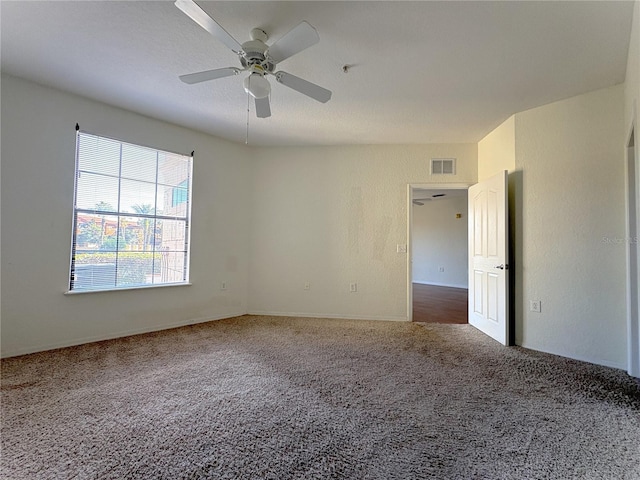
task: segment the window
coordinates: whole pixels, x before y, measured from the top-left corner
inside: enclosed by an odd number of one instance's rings
[[[93,291],[187,283],[189,270],[189,242],[192,157],[148,148],[78,131],[76,149],[76,179],[74,201],[74,220],[70,277],[70,291]]]

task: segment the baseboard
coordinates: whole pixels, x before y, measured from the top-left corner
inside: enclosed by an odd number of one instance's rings
[[[247,313],[249,315],[279,316],[288,317],[319,318],[343,319],[352,320],[364,320],[387,321],[396,321],[405,322],[409,321],[407,317],[385,316],[377,316],[353,315],[337,314],[319,313],[297,312],[288,312],[266,311],[254,310]]]
[[[433,283],[417,281],[413,281],[412,283],[423,285],[438,286],[465,289],[469,290],[468,289],[468,285],[444,284],[446,283]]]
[[[7,358],[57,349],[119,338],[171,329],[191,325],[241,316],[246,314],[246,312],[239,312],[215,316],[196,318],[159,326],[137,329],[128,330],[103,336],[94,336],[75,339],[68,342],[61,342],[43,345],[22,348],[14,350],[4,351],[1,353],[0,358]]]
[[[571,355],[564,353],[560,353],[552,351],[544,350],[524,343],[519,345],[524,348],[534,351],[553,355],[583,362],[627,371],[626,370],[627,368],[626,364],[621,364],[614,362],[605,361],[600,359],[594,359]]]

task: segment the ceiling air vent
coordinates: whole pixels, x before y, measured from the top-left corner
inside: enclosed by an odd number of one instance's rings
[[[456,158],[431,158],[431,175],[455,175]]]

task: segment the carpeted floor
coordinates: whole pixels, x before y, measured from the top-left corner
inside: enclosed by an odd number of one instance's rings
[[[2,454],[0,476],[7,479],[487,479],[640,479],[640,385],[623,372],[517,348],[503,348],[470,326],[244,316],[205,324],[2,360]]]

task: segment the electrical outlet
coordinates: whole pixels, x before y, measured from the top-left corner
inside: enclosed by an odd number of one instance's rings
[[[310,290],[310,282],[305,282],[304,285],[304,290]]]
[[[407,253],[407,245],[405,244],[397,244],[397,253]]]
[[[442,266],[440,266],[438,270],[440,273],[444,272],[445,270],[446,269]]]
[[[227,290],[227,283],[228,282],[224,281],[220,283],[220,290],[224,291]]]
[[[350,286],[350,292],[353,293],[357,292],[357,283],[351,283]]]
[[[531,300],[530,303],[530,310],[531,312],[540,313],[541,311],[541,301],[539,300]]]

